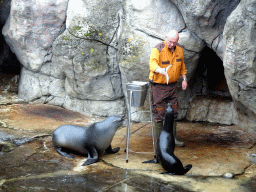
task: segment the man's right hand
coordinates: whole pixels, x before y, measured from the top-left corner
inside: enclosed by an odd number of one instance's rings
[[[156,69],[155,72],[158,73],[163,74],[161,75],[167,76],[167,73],[165,68],[160,68],[160,67]]]

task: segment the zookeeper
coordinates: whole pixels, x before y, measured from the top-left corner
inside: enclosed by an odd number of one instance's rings
[[[149,78],[151,85],[151,94],[152,110],[154,115],[153,117],[155,134],[155,138],[158,139],[163,124],[167,103],[171,103],[174,111],[174,117],[175,119],[173,127],[175,140],[175,144],[178,146],[184,146],[184,142],[176,140],[176,121],[178,113],[177,81],[181,75],[183,79],[182,84],[182,89],[186,90],[187,86],[187,82],[186,75],[187,71],[185,67],[183,51],[183,48],[178,44],[179,36],[178,32],[176,30],[172,30],[167,34],[165,36],[165,41],[158,44],[151,50],[150,63],[150,71]]]

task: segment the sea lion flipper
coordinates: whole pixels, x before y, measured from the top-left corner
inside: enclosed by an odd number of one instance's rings
[[[120,149],[120,147],[119,147],[112,149],[112,148],[111,144],[105,151],[107,153],[112,154],[117,153]]]
[[[84,164],[81,166],[84,166],[92,164],[97,162],[99,160],[97,159],[90,159],[88,158]]]
[[[151,163],[158,164],[159,162],[157,158],[154,158],[154,159],[146,161],[141,162],[143,163]]]
[[[61,155],[68,158],[75,158],[72,154],[67,152],[62,149],[64,148],[58,147],[60,148],[56,148],[56,151]]]
[[[88,147],[90,148],[87,148],[88,153],[88,157],[86,161],[82,166],[84,166],[95,163],[98,161],[98,154],[97,150],[93,147]]]
[[[193,167],[191,166],[193,165],[189,164],[185,166],[184,169],[184,174],[185,174]]]

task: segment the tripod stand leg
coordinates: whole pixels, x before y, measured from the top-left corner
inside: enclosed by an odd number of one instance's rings
[[[154,159],[147,161],[141,162],[144,163],[152,163],[157,164],[158,162],[157,153],[156,153],[155,138],[154,128],[153,121],[153,115],[151,103],[151,95],[149,92],[149,97],[150,113],[151,122],[152,134],[153,147],[154,153]]]
[[[151,123],[152,133],[153,146],[154,154],[155,159],[157,157],[155,143],[155,136],[153,122],[153,115],[151,103],[151,95],[149,92],[149,99],[150,113],[150,114]]]
[[[128,163],[129,149],[129,143],[130,131],[131,115],[131,108],[132,96],[133,92],[131,89],[130,93],[130,97],[128,109],[128,122],[127,126],[126,139],[126,163]]]

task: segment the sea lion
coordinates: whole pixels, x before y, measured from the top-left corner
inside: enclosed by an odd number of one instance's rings
[[[187,173],[192,167],[192,166],[193,165],[189,164],[184,167],[180,160],[174,155],[175,143],[173,132],[174,112],[172,108],[171,109],[171,105],[169,102],[165,111],[165,119],[163,127],[161,132],[157,141],[157,158],[158,156],[160,162],[163,167],[167,172],[163,174],[178,175],[183,175]]]
[[[157,140],[156,157],[155,155],[154,159],[147,161],[142,162],[145,163],[155,163],[155,164],[160,162],[165,170],[168,171],[163,174],[178,175],[183,175],[187,173],[192,167],[192,166],[193,165],[189,164],[184,167],[183,166],[181,162],[174,154],[175,144],[175,140],[173,132],[174,114],[174,112],[172,108],[170,103],[168,103],[165,112],[165,119],[164,124],[161,131],[158,139]]]
[[[105,151],[108,153],[115,153],[119,151],[119,147],[112,149],[111,144],[113,138],[116,131],[122,124],[123,118],[115,116],[109,116],[104,121],[95,123],[88,127],[89,128],[79,126],[71,125],[63,125],[54,130],[52,138],[52,142],[54,147],[60,155],[69,158],[74,158],[71,152],[77,152],[83,155],[88,155],[86,162],[82,165],[85,166],[94,163],[98,161],[98,155]]]

